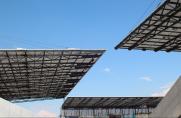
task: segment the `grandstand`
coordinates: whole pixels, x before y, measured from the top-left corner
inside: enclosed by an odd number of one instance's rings
[[[167,0],[160,6],[144,21],[114,48],[117,49],[140,50],[144,50],[143,51],[149,50],[157,52],[157,51],[176,52],[181,52],[181,0]],[[181,116],[181,103],[180,101],[181,97],[180,93],[181,89],[181,78],[179,78],[171,89],[163,99],[153,111],[153,112],[150,116],[150,118],[156,118],[160,117],[167,118],[165,117],[172,118],[180,118]]]
[[[94,118],[98,117],[101,118],[125,118],[134,117],[134,118],[138,117],[142,117],[147,118],[149,115],[162,99],[162,97],[68,97],[63,104],[61,114],[62,112],[63,117],[72,118],[70,117],[79,118],[89,118],[87,117]]]

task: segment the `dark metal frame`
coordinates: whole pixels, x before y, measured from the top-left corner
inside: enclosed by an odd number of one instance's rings
[[[90,108],[94,108],[92,109],[99,108],[103,108],[107,109],[112,108],[110,109],[117,108],[127,109],[130,108],[152,108],[156,107],[158,103],[159,103],[162,98],[163,97],[68,97],[64,103],[63,102],[62,109],[69,109],[73,108],[73,109]]]
[[[162,99],[162,97],[68,97],[63,104],[61,114],[64,116],[69,116],[88,117],[107,117],[110,115],[115,115],[123,117],[131,117],[132,115],[136,115],[142,117],[148,117],[148,116],[159,103]]]
[[[126,49],[130,50],[135,49],[146,51],[144,50],[164,51],[168,52],[173,51],[181,51],[181,0],[167,0],[155,11],[142,23],[132,32],[120,43],[114,48],[117,49]]]
[[[20,102],[38,100],[53,99],[60,98],[64,98],[73,88],[86,73],[94,64],[98,60],[105,50],[70,50],[65,50],[0,50],[0,97],[10,101],[16,102]]]

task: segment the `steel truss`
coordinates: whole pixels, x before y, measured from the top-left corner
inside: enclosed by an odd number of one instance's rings
[[[134,114],[137,115],[147,115],[147,117],[158,104],[162,99],[162,97],[68,97],[65,101],[62,106],[62,114],[65,116],[69,116],[88,117],[105,117],[111,115],[126,116],[130,116]]]
[[[132,32],[119,44],[114,48],[117,49],[126,49],[130,50],[135,49],[146,51],[144,50],[164,51],[168,52],[173,51],[181,51],[181,0],[167,0],[154,12],[142,23]]]
[[[86,73],[104,52],[104,50],[0,50],[0,97],[10,101],[17,102],[48,99],[58,98],[62,98],[66,96],[79,81]]]

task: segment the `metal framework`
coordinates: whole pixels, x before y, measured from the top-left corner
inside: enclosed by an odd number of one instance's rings
[[[152,108],[156,107],[158,103],[159,103],[162,98],[163,97],[68,97],[64,103],[63,103],[62,107],[63,109],[74,108],[74,109],[78,108],[144,108],[142,107]]]
[[[107,117],[111,115],[115,115],[125,117],[132,116],[130,115],[140,116],[144,117],[144,116],[148,117],[148,116],[152,111],[158,104],[162,99],[162,97],[68,97],[65,101],[62,106],[62,115],[66,116],[70,116],[87,117]]]
[[[162,99],[162,97],[68,97],[62,106],[62,116],[68,117],[87,118],[98,118],[96,117],[103,118],[107,118],[111,117],[115,118],[122,118],[133,117],[134,115],[134,118],[140,117],[143,118],[147,118],[149,115]]]
[[[114,48],[117,49],[126,49],[130,50],[135,49],[146,51],[144,50],[164,51],[168,52],[173,51],[180,52],[181,50],[181,0],[167,0],[155,11],[142,23],[133,31],[120,43]]]
[[[1,97],[7,100],[15,102],[19,102],[37,100],[64,98],[73,88],[86,73],[94,64],[104,52],[106,50],[72,50],[66,49],[68,50],[0,50],[0,97]]]

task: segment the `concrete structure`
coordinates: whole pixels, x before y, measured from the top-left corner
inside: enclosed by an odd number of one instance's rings
[[[150,116],[150,118],[159,118],[157,117],[166,118],[180,118],[181,114],[181,77],[179,77],[179,78],[175,83],[173,87],[171,89],[158,105],[154,110]]]
[[[35,117],[32,112],[29,112],[31,111],[25,109],[10,102],[1,98],[0,99],[0,117],[10,117],[8,118],[17,117]]]

